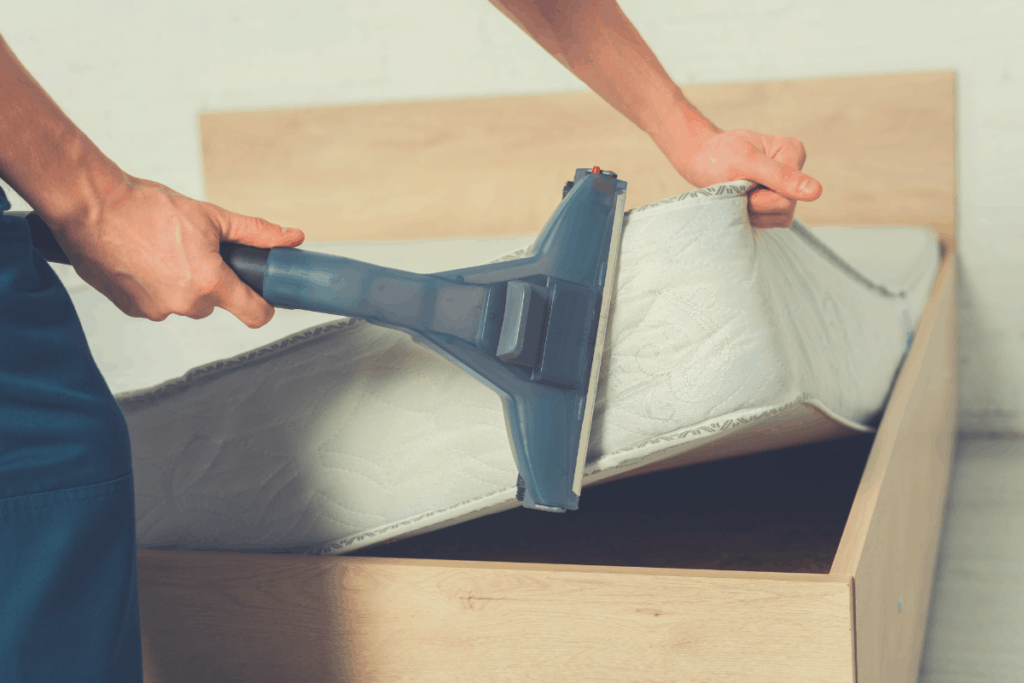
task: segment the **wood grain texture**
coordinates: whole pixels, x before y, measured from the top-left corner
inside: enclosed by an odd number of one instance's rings
[[[852,682],[851,586],[848,578],[816,575],[552,566],[304,556],[253,555],[240,562],[237,555],[211,552],[141,551],[139,573],[149,578],[141,589],[147,683],[194,682],[461,681],[638,681],[748,683],[775,681],[825,683]]]
[[[829,574],[740,571],[554,564],[521,563],[362,557],[308,557],[223,553],[139,551],[139,584],[147,681],[551,681],[906,681],[916,674],[948,468],[944,449],[954,431],[956,337],[954,235],[955,178],[954,79],[952,71],[913,74],[685,87],[686,95],[720,126],[799,137],[809,150],[806,169],[826,186],[822,199],[800,207],[797,214],[810,225],[929,225],[941,233],[947,251],[937,296],[932,297],[864,472]],[[594,95],[588,93],[212,114],[200,117],[208,199],[229,208],[305,229],[309,239],[397,239],[536,233],[557,202],[561,185],[575,167],[597,164],[614,169],[630,182],[629,207],[690,190],[646,137]],[[749,552],[736,554],[733,569],[769,565]],[[590,496],[628,484],[629,480],[595,487]]]
[[[408,102],[201,114],[199,122],[207,200],[234,210],[305,230],[308,240],[416,239],[476,235],[521,235],[537,233],[559,201],[561,187],[577,167],[597,165],[614,170],[629,183],[627,209],[693,189],[683,180],[648,137],[594,93],[580,93]],[[886,75],[684,86],[684,94],[707,116],[723,129],[739,128],[800,138],[809,154],[804,170],[821,180],[825,194],[817,201],[799,205],[797,215],[809,225],[928,225],[948,235],[953,234],[955,189],[954,74],[950,71]]]
[[[933,295],[924,311],[915,340],[893,392],[869,458],[831,571],[837,575],[854,575],[855,592],[858,683],[911,683],[917,680],[957,430],[957,372],[958,368],[955,252],[947,250]]]

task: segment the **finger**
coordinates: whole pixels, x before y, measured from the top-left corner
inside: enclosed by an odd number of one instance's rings
[[[208,305],[191,314],[188,317],[198,320],[204,319],[208,317],[212,314],[216,307],[213,305]]]
[[[818,181],[790,166],[767,156],[760,156],[750,167],[743,169],[744,173],[743,177],[754,181],[790,199],[804,201],[812,201],[820,196],[822,189],[821,185]]]
[[[789,227],[796,209],[797,201],[787,198],[773,191],[762,188],[758,188],[748,195],[748,210],[751,226],[756,228],[779,227]]]
[[[792,225],[794,213],[786,214],[768,214],[752,215],[750,221],[752,227],[757,229],[780,228],[787,228]]]
[[[758,187],[751,192],[748,196],[748,202],[751,210],[760,213],[784,213],[795,209],[797,203],[796,200],[788,198],[772,190],[762,187]]]
[[[304,234],[299,230],[293,228],[287,229],[263,219],[232,213],[222,209],[218,209],[221,213],[222,241],[236,243],[260,248],[287,247],[296,246],[304,240]]]
[[[275,311],[273,307],[240,279],[220,257],[215,275],[218,283],[217,287],[211,294],[209,298],[212,303],[230,312],[244,324],[253,329],[261,328],[272,319]]]
[[[796,207],[796,201],[787,199],[776,193],[765,190],[758,190],[748,196],[748,213],[751,226],[757,228],[789,227],[792,223]],[[775,201],[763,199],[769,195],[775,197]],[[761,193],[759,202],[755,196],[759,191]]]
[[[787,211],[750,211],[751,227],[790,227],[793,223],[793,217],[796,213],[795,207]]]
[[[806,160],[806,152],[802,143],[799,139],[791,137],[775,137],[773,146],[769,148],[768,156],[780,162],[790,166],[801,171]]]

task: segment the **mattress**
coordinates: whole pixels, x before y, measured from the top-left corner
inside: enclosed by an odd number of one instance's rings
[[[353,319],[281,309],[264,329],[250,330],[223,309],[201,321],[175,317],[159,323],[127,317],[65,266],[57,271],[71,294],[96,361],[123,409],[131,434],[139,546],[339,554],[515,507],[516,471],[499,398],[485,386],[403,333]],[[789,229],[752,230],[747,213],[748,181],[724,183],[627,211],[583,486],[665,462],[701,462],[720,443],[768,425],[781,430],[814,412],[849,430],[867,432],[876,426],[939,268],[940,246],[931,232],[922,228],[808,228],[798,218]],[[419,272],[439,271],[517,256],[534,238],[378,244],[310,243],[304,247]]]

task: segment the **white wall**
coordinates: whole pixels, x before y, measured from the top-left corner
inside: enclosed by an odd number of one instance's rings
[[[34,0],[9,4],[0,15],[0,30],[19,57],[76,122],[114,159],[132,174],[159,180],[187,194],[202,198],[203,188],[196,114],[208,110],[577,90],[583,86],[484,0],[398,0],[382,3],[312,0],[289,7],[281,0],[178,0],[174,2],[132,2],[128,0]],[[1024,74],[1024,3],[1019,0],[733,0],[729,2],[680,2],[676,0],[620,0],[623,7],[677,81],[691,84],[955,68],[958,78],[962,429],[969,431],[1024,431]]]

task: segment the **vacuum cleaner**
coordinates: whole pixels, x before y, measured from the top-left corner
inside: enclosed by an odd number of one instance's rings
[[[521,258],[431,274],[418,274],[337,256],[292,248],[262,249],[230,243],[221,244],[221,257],[243,281],[273,306],[347,316],[406,332],[492,388],[502,399],[507,429],[518,471],[517,498],[528,508],[552,512],[577,510],[621,241],[627,183],[612,172],[595,167],[578,169],[563,189],[562,199],[530,248]],[[71,263],[38,213],[27,213],[35,248],[50,262]]]

